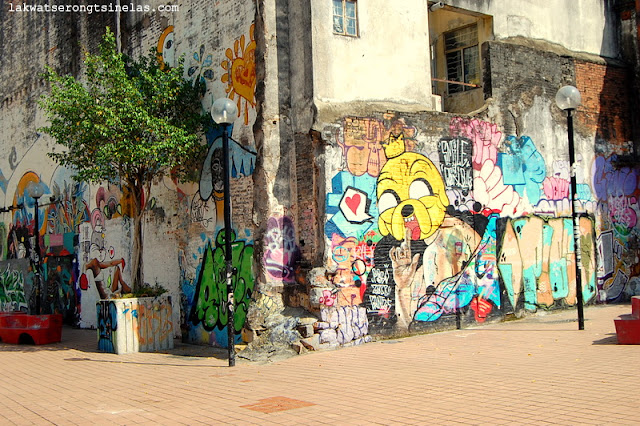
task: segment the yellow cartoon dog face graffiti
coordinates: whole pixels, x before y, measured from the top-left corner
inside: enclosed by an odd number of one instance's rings
[[[411,240],[416,240],[428,238],[437,230],[444,220],[446,207],[449,203],[442,177],[432,162],[423,155],[412,152],[405,152],[400,155],[390,159],[382,169],[377,181],[377,193],[379,216],[379,230],[382,235],[390,234],[398,240],[402,240],[406,237],[408,229]]]

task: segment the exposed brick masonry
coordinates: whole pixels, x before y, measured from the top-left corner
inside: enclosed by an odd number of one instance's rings
[[[630,103],[629,94],[631,90],[628,84],[628,77],[626,69],[609,65],[580,61],[575,62],[576,86],[582,94],[582,105],[579,109],[580,113],[577,117],[580,123],[596,133],[596,137],[623,148],[632,137],[631,130]]]

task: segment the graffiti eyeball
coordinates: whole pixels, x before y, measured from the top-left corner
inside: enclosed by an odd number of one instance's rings
[[[334,261],[339,264],[349,260],[350,254],[349,250],[342,246],[337,246],[339,247],[334,248],[332,253]]]
[[[427,180],[422,178],[419,178],[412,182],[409,187],[409,197],[413,199],[420,199],[424,197],[430,196],[434,195],[431,186]]]
[[[353,273],[358,276],[360,277],[364,275],[367,271],[366,263],[361,259],[356,259],[352,264],[351,268]]]
[[[380,197],[378,201],[378,209],[381,214],[389,210],[394,208],[398,205],[399,199],[398,195],[392,190],[386,190]]]
[[[160,37],[157,44],[158,60],[160,63],[162,69],[164,69],[166,65],[173,66],[175,63],[175,59],[174,26],[168,26],[163,32]]]

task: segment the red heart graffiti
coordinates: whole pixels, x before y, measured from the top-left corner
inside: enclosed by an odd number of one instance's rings
[[[346,204],[349,208],[354,214],[357,214],[357,210],[361,200],[361,198],[360,194],[355,194],[351,197],[346,197],[345,202]]]

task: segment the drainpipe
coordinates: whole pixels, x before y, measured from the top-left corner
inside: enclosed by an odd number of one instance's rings
[[[120,23],[121,5],[120,0],[116,0],[116,40],[117,52],[121,54],[121,32]]]

